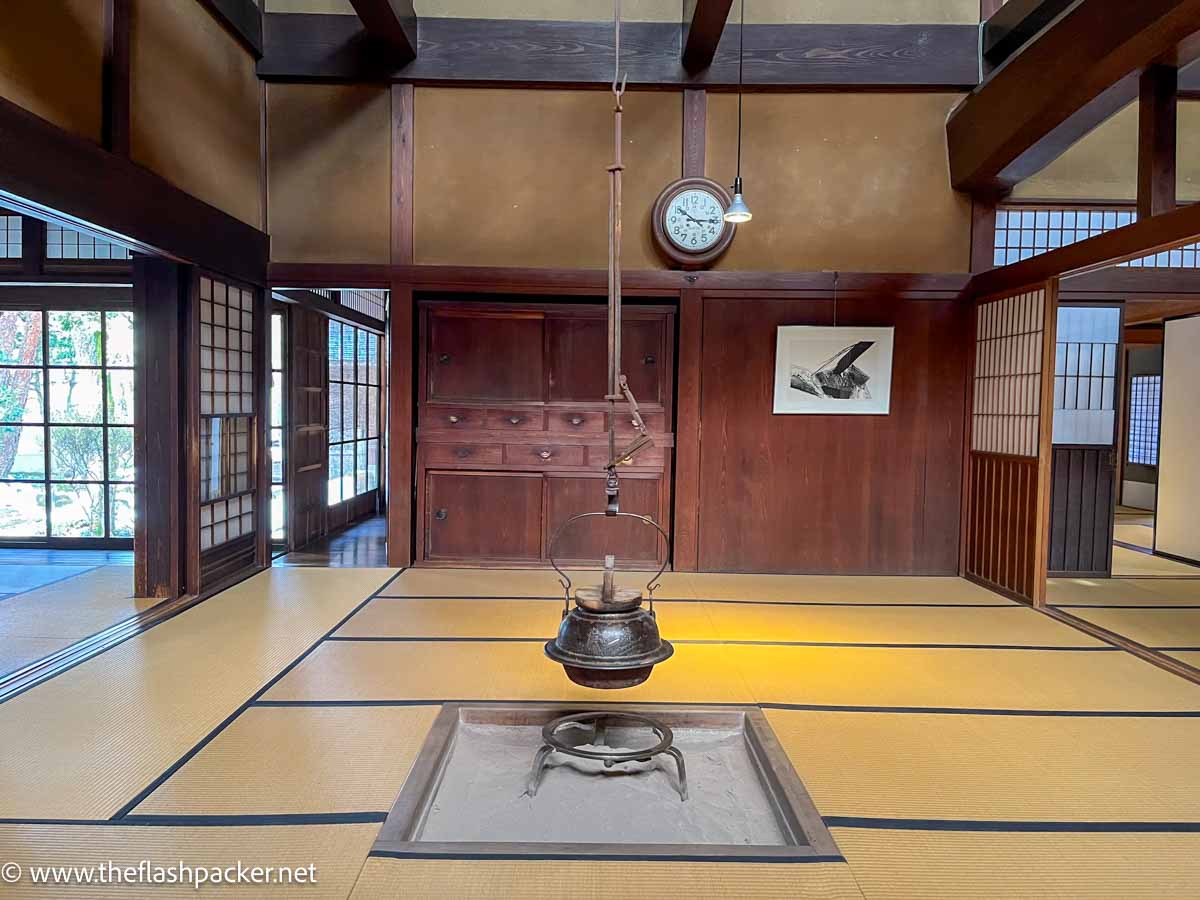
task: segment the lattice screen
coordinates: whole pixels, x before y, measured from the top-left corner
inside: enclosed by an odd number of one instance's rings
[[[21,259],[22,255],[22,220],[21,216],[0,215],[0,258]]]
[[[977,311],[976,359],[971,447],[973,451],[1034,457],[1039,453],[1039,442],[1044,321],[1046,297],[1043,289],[982,304]]]

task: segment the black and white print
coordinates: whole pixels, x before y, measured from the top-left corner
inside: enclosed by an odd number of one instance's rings
[[[780,326],[777,331],[774,404],[774,414],[851,414],[884,415],[889,414],[894,332],[892,327],[856,327]]]

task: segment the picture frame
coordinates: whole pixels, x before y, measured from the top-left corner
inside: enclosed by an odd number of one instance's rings
[[[777,327],[773,413],[779,415],[889,415],[894,347],[894,327],[858,327],[786,326]]]

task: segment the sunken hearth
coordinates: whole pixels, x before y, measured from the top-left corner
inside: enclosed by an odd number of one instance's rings
[[[595,722],[595,712],[569,727],[583,730],[565,743],[586,753],[544,752],[544,728],[579,710],[566,705],[446,705],[437,720],[371,852],[389,856],[604,857],[633,858],[676,857],[789,859],[839,856],[838,849],[760,710],[754,708],[615,705]],[[632,760],[611,765],[586,757],[593,740],[607,750],[627,750]],[[663,729],[687,761],[685,783],[673,753],[640,753],[661,743]],[[543,764],[534,782],[531,771],[536,756]]]

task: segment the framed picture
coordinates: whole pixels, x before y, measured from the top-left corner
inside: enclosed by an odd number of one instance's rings
[[[774,414],[837,414],[888,415],[890,408],[894,331],[893,327],[851,327],[779,326],[777,332],[774,401]]]

